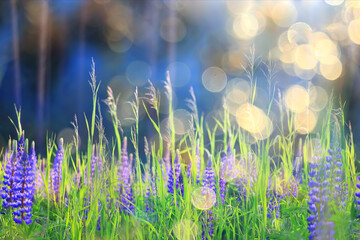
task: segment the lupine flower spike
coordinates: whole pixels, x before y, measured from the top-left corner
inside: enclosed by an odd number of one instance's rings
[[[19,224],[24,223],[28,224],[32,223],[31,217],[32,217],[31,211],[32,211],[34,189],[35,171],[34,173],[35,158],[35,145],[33,141],[29,155],[27,152],[28,145],[28,141],[26,139],[25,143],[26,149],[23,154],[20,160],[17,164],[15,176],[15,180],[16,184],[14,188],[14,203],[13,208],[15,209],[13,213],[14,217],[14,221]]]
[[[213,214],[212,210],[208,210],[203,212],[204,216],[202,220],[203,220],[202,229],[202,239],[208,239],[207,235],[208,237],[209,235],[211,240],[214,232],[213,227]],[[215,175],[214,171],[212,167],[212,163],[211,156],[210,156],[205,170],[203,182],[203,187],[206,187],[212,189],[216,194],[216,184]]]
[[[4,178],[1,197],[2,197],[3,201],[2,205],[4,209],[3,210],[10,207],[13,207],[14,203],[13,195],[14,195],[15,178],[16,166],[19,158],[22,156],[18,154],[18,149],[20,150],[20,154],[22,154],[23,150],[23,136],[18,143],[14,140],[13,143],[13,151],[14,151],[11,157],[7,162],[5,170]]]
[[[52,177],[53,189],[56,203],[57,202],[59,201],[59,193],[60,187],[62,180],[62,165],[64,154],[63,145],[63,141],[62,137],[59,141],[58,149],[56,154],[55,156],[53,168],[52,173]]]
[[[129,161],[127,149],[127,139],[128,138],[124,137],[123,142],[121,154],[121,161],[119,170],[118,175],[120,183],[119,185],[120,199],[121,204],[120,208],[121,212],[128,214],[130,213],[130,212],[134,214],[133,193],[132,194],[131,184],[131,180],[130,176],[132,171],[132,167],[129,163]]]

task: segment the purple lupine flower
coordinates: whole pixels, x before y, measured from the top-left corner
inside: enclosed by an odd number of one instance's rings
[[[210,188],[216,193],[216,186],[215,173],[212,166],[212,163],[211,156],[208,161],[207,166],[205,169],[203,183],[203,185]]]
[[[360,209],[360,191],[359,193],[360,189],[360,184],[358,184],[360,183],[356,184],[357,190],[359,191],[355,192],[355,196],[358,200],[356,201],[358,206],[358,209]],[[360,182],[360,176],[356,178],[358,179],[357,180]],[[356,217],[359,218],[360,218],[360,214]]]
[[[118,174],[119,179],[120,183],[119,185],[120,199],[121,204],[120,209],[121,209],[123,213],[130,214],[130,213],[134,214],[133,194],[131,186],[131,178],[132,166],[129,162],[129,159],[127,149],[127,139],[128,138],[124,137],[123,142],[121,154],[121,159],[120,168]],[[132,156],[130,153],[130,162],[132,162]]]
[[[175,191],[173,190],[184,189],[183,188],[181,174],[181,168],[179,152],[177,149],[174,161],[171,165],[169,169],[168,180],[168,192],[172,195],[173,195]],[[174,189],[174,185],[175,185],[175,189]]]
[[[99,177],[102,171],[102,160],[99,156],[99,151],[96,152],[95,149],[95,145],[93,145],[92,154],[90,164],[90,177],[88,181],[87,176],[88,174],[87,167],[86,165],[85,172],[85,176],[84,183],[87,184],[91,185],[92,181],[96,175],[96,169]]]
[[[145,196],[145,202],[146,212],[154,212],[154,203],[152,201],[156,196],[156,190],[154,185],[152,181],[150,179],[148,184]]]
[[[226,155],[227,159],[226,164],[226,171],[230,179],[232,179],[236,174],[235,164],[235,160],[232,153],[231,144],[229,143],[227,147],[227,151]]]
[[[223,153],[222,160],[222,165],[220,171],[219,186],[220,184],[220,195],[223,205],[225,201],[226,188],[226,185],[225,174],[227,162],[227,157],[225,153]]]
[[[309,196],[310,200],[308,202],[309,208],[309,212],[310,216],[307,218],[308,224],[308,229],[310,234],[309,239],[311,240],[316,238],[319,232],[318,229],[318,222],[320,206],[320,200],[318,196],[320,192],[319,187],[321,187],[321,176],[318,175],[321,158],[321,149],[320,142],[316,141],[314,148],[314,154],[311,159],[313,160],[309,165],[310,170],[309,175]]]
[[[3,208],[13,207],[14,203],[13,194],[14,196],[15,175],[17,162],[22,156],[24,148],[24,140],[23,135],[18,143],[16,143],[15,139],[13,142],[13,148],[11,156],[7,161],[5,169],[4,179],[3,184],[1,196],[3,200]],[[18,152],[19,149],[19,154]]]
[[[63,140],[64,139],[60,138],[57,152],[55,156],[54,163],[52,171],[52,180],[53,190],[55,198],[55,201],[58,202],[59,200],[59,193],[60,187],[62,180],[62,164],[64,155],[63,146]]]
[[[211,239],[213,235],[213,214],[212,210],[206,210],[208,211],[203,211],[204,217],[202,218],[203,222],[202,227],[202,239],[208,239],[207,235],[208,237],[209,235],[210,239]],[[203,182],[203,187],[206,187],[212,189],[216,194],[216,184],[215,175],[214,171],[212,167],[212,164],[211,155],[208,161],[207,166],[205,170]]]
[[[187,176],[188,182],[190,180],[192,173],[192,163],[191,159],[189,159],[189,163],[187,169]]]
[[[272,195],[271,193],[271,197],[269,202],[268,207],[267,217],[270,219],[271,219],[275,211],[275,217],[278,218],[279,218],[280,211],[280,207],[279,202],[281,198],[282,200],[282,196],[278,194],[275,192],[274,191]]]
[[[32,217],[31,211],[32,211],[34,189],[35,171],[34,173],[35,155],[35,145],[33,141],[29,155],[25,152],[23,153],[19,162],[17,162],[15,176],[15,180],[14,193],[13,197],[14,201],[13,208],[15,209],[13,213],[14,217],[14,221],[19,224],[25,223],[28,224],[32,223],[31,217]],[[27,139],[25,145],[27,147]]]

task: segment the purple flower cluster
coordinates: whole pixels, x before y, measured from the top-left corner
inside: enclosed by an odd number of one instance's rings
[[[321,147],[319,142],[317,142],[314,148],[314,155],[312,158],[312,162],[309,166],[310,170],[309,174],[310,178],[309,183],[309,195],[310,199],[308,202],[310,215],[307,219],[308,223],[308,229],[310,233],[309,240],[318,238],[325,239],[334,239],[334,223],[326,220],[331,217],[330,206],[330,201],[335,201],[338,203],[340,199],[340,194],[342,178],[341,177],[342,173],[341,169],[342,165],[341,160],[342,159],[341,152],[341,148],[336,145],[338,144],[330,144],[331,147],[328,151],[328,155],[323,162],[321,155]]]
[[[58,202],[59,200],[59,193],[60,187],[62,180],[62,165],[64,154],[63,145],[63,141],[62,137],[59,141],[58,149],[56,154],[55,156],[54,163],[52,171],[52,178],[53,190],[55,198],[55,201]]]
[[[10,152],[9,158],[6,158],[5,164],[6,163],[4,178],[1,196],[3,200],[3,208],[6,208],[14,206],[13,205],[14,183],[15,185],[15,175],[17,160],[22,155],[18,156],[17,150],[16,141],[14,141],[13,148],[10,150],[8,149]],[[19,142],[19,146],[22,153],[23,151],[23,145],[24,143]]]
[[[31,219],[32,215],[31,213],[32,209],[34,190],[35,170],[36,164],[35,145],[33,141],[29,155],[27,152],[28,140],[24,141],[24,135],[22,134],[18,143],[16,151],[8,161],[6,168],[3,182],[4,184],[2,196],[3,200],[3,207],[6,208],[12,207],[14,216],[13,220],[19,224],[24,223],[29,224],[33,221]],[[14,148],[15,150],[15,143]]]
[[[212,210],[208,210],[203,212],[204,216],[205,215],[202,219],[203,222],[202,227],[202,239],[208,239],[208,235],[209,236],[211,240],[214,232],[213,227],[213,214]],[[213,171],[211,156],[208,161],[207,166],[205,170],[203,182],[203,187],[206,187],[212,189],[216,194],[216,183],[214,169]]]
[[[146,212],[154,212],[154,205],[153,201],[156,197],[156,191],[154,183],[151,181],[149,181],[149,186],[148,184],[145,196],[145,202]]]
[[[90,163],[90,177],[88,180],[87,177],[88,174],[87,167],[85,169],[85,176],[84,183],[87,184],[91,185],[92,181],[96,175],[96,173],[98,177],[101,174],[102,170],[102,159],[99,155],[99,150],[97,151],[95,150],[95,146],[94,144],[92,151],[92,155]]]
[[[129,160],[127,149],[127,140],[126,136],[123,140],[123,142],[121,154],[121,161],[118,176],[120,182],[119,186],[120,198],[120,211],[124,213],[128,214],[132,213],[133,215],[135,213],[134,208],[133,198],[133,194],[131,186],[132,161],[132,155],[130,155],[130,163]]]
[[[169,169],[168,176],[168,183],[167,185],[169,194],[174,195],[175,191],[173,190],[181,190],[181,188],[183,189],[181,174],[181,168],[179,152],[177,150],[176,153],[174,161],[171,165]],[[174,189],[174,185],[175,185],[175,189]]]
[[[14,217],[14,221],[19,224],[24,223],[29,224],[33,221],[31,219],[32,215],[31,212],[32,210],[34,190],[35,173],[34,171],[36,162],[35,145],[33,141],[29,155],[24,151],[16,167],[15,177],[15,181],[13,201],[14,201],[13,208],[15,209],[13,213]],[[27,145],[27,140],[25,145]]]
[[[274,191],[271,195],[268,206],[267,216],[270,220],[275,213],[275,217],[278,218],[279,218],[280,210],[280,206],[279,202],[281,198],[282,200],[282,196],[278,194],[275,192]]]

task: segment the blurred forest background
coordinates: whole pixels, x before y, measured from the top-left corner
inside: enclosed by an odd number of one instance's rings
[[[224,97],[235,110],[247,99],[249,83],[243,68],[249,67],[248,57],[253,48],[256,66],[254,74],[258,81],[256,105],[265,110],[268,103],[268,82],[262,73],[269,58],[273,64],[276,74],[273,80],[276,88],[285,91],[295,85],[308,89],[316,85],[316,96],[308,94],[313,105],[305,117],[313,116],[313,125],[307,132],[316,132],[321,114],[332,93],[345,103],[346,120],[351,123],[356,143],[360,143],[360,1],[322,0],[304,1],[229,1],[221,0],[207,1],[135,0],[131,1],[101,0],[1,0],[0,5],[0,147],[6,146],[9,136],[15,137],[16,131],[7,117],[15,118],[14,104],[21,106],[23,127],[28,138],[36,140],[39,151],[45,149],[46,133],[53,133],[71,142],[73,132],[71,122],[76,114],[79,121],[81,138],[86,139],[86,128],[83,114],[91,115],[91,89],[89,85],[92,57],[96,65],[97,80],[101,82],[99,93],[100,99],[106,99],[106,86],[110,85],[116,95],[120,94],[119,113],[126,134],[133,123],[130,105],[135,87],[139,86],[140,96],[144,96],[149,79],[161,90],[168,70],[174,89],[176,116],[183,117],[187,115],[185,99],[190,97],[189,88],[193,87],[198,103],[199,110],[211,126],[212,118],[220,114]],[[142,108],[140,112],[143,119],[140,125],[143,135],[151,136],[153,130],[149,125]],[[100,101],[106,131],[110,137],[112,130],[105,104]],[[301,90],[292,88],[293,93],[298,95],[298,101],[304,100]],[[166,107],[161,110],[166,117]],[[166,106],[165,96],[161,97]]]

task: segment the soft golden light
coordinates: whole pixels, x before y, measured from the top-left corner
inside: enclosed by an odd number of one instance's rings
[[[303,69],[307,69],[307,70],[315,68],[317,64],[317,61],[314,48],[309,44],[302,44],[296,48],[295,57],[295,62],[297,65],[299,67]]]
[[[337,57],[333,56],[330,55],[320,63],[320,71],[324,78],[325,78],[328,80],[335,80],[340,77],[340,76],[342,72],[342,65],[340,61]]]
[[[337,6],[341,5],[344,1],[345,0],[325,0],[325,2],[329,5],[333,6]]]
[[[273,128],[272,123],[271,121],[263,111],[259,108],[249,103],[246,103],[241,105],[238,109],[236,113],[236,119],[240,127],[251,133],[254,138],[260,140],[264,139],[268,137],[269,137],[272,132]]]
[[[296,113],[295,115],[295,119],[294,124],[295,122],[295,128],[298,133],[302,134],[306,134],[311,133],[314,129],[316,125],[318,116],[312,111],[308,109],[300,113]]]
[[[239,1],[227,0],[226,3],[228,10],[234,15],[238,15],[248,11],[251,10],[254,5],[254,2],[250,1]]]
[[[259,27],[259,23],[256,17],[253,15],[249,13],[244,13],[239,15],[235,18],[235,19],[233,23],[233,30],[236,36],[241,39],[250,39],[254,37],[258,34]]]
[[[287,32],[288,39],[290,43],[300,44],[304,44],[308,43],[312,33],[312,28],[307,24],[303,22],[298,22],[290,26],[289,30]]]
[[[209,67],[203,72],[202,77],[202,83],[203,85],[208,91],[213,92],[218,92],[222,91],[225,87],[227,83],[227,78],[226,74],[221,68],[217,67]]]
[[[348,33],[350,40],[356,44],[360,44],[360,19],[356,19],[356,20],[351,21],[348,27]]]
[[[231,102],[238,104],[241,104],[245,102],[249,99],[250,93],[250,86],[248,82],[244,80],[237,78],[233,79],[228,83],[228,84],[226,88],[226,99]]]
[[[328,103],[328,95],[326,91],[326,90],[319,86],[311,86],[309,90],[310,100],[310,106],[309,104],[310,109],[316,112],[318,112],[325,108]]]
[[[293,4],[289,1],[279,1],[275,3],[275,4],[271,9],[271,16],[273,20],[278,26],[283,27],[287,27],[294,23],[297,17],[297,11]]]
[[[306,89],[303,87],[299,85],[294,85],[287,89],[287,90],[285,94],[285,102],[287,107],[293,112],[299,113],[305,111],[309,104],[310,98],[308,93]]]

